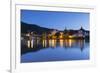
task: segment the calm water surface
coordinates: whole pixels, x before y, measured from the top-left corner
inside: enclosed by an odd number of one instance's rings
[[[21,63],[35,62],[39,62],[54,61],[61,61],[76,60],[88,60],[89,58],[89,42],[84,41],[86,40],[81,40],[67,39],[63,40],[63,39],[58,40],[54,39],[51,39],[47,40],[45,39],[40,41],[38,40],[27,41],[25,45],[23,45],[27,47],[22,47],[21,45],[22,50],[20,51],[26,50],[26,52],[22,53],[21,56]]]

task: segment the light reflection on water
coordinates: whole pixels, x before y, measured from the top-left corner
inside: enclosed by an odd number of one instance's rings
[[[84,43],[85,41],[81,39],[80,40],[68,39],[64,39],[66,40],[62,39],[58,40],[54,39],[49,39],[47,40],[45,39],[41,41],[37,40],[30,40],[32,41],[28,40],[27,43],[27,47],[30,48],[34,48],[38,46],[39,44],[43,44],[42,45],[43,48],[50,47],[56,48],[57,46],[64,47],[73,47],[77,46],[81,48],[84,48]]]
[[[88,60],[89,58],[89,42],[85,42],[85,40],[80,39],[74,40],[76,39],[58,39],[60,40],[52,39],[45,39],[43,40],[33,40],[29,41],[28,39],[26,46],[27,44],[27,48],[24,48],[25,51],[25,49],[30,50],[32,51],[29,51],[25,52],[27,53],[22,54],[21,58],[21,62],[23,63],[30,62],[37,62],[52,61],[58,61],[62,60],[60,61],[67,60]]]

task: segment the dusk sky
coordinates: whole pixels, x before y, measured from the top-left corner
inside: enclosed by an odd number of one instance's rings
[[[67,29],[76,29],[74,30],[79,29],[81,28],[81,25],[84,29],[89,30],[89,13],[84,13],[80,12],[82,13],[78,12],[61,12],[47,11],[43,11],[29,10],[21,10],[21,21],[31,24],[35,24],[40,26],[43,27],[56,29],[60,30],[64,30],[66,26]]]

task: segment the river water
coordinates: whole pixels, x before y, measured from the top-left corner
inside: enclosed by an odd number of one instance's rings
[[[67,39],[63,40],[63,39],[58,40],[54,39],[51,39],[47,40],[45,39],[41,41],[36,40],[38,41],[31,40],[33,41],[27,41],[27,46],[26,48],[22,48],[24,49],[31,50],[29,51],[28,51],[22,54],[21,57],[21,63],[25,63],[36,62],[40,62],[55,61],[67,61],[82,60],[89,60],[89,51],[90,45],[89,47],[89,42],[85,42],[87,41],[80,39],[74,40],[76,39]]]

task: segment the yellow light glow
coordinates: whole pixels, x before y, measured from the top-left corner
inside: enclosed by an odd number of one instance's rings
[[[43,40],[42,43],[43,43],[43,47],[46,47],[47,45],[47,40]]]
[[[50,38],[49,43],[50,48],[52,45],[52,40]]]
[[[69,38],[73,38],[74,37],[70,35]]]
[[[54,43],[54,38],[52,41],[52,47],[54,47],[55,41]]]
[[[60,46],[63,47],[63,41],[64,40],[60,39]]]
[[[45,44],[44,39],[42,42],[44,48]]]
[[[52,47],[56,47],[56,40],[52,39]]]
[[[72,47],[75,42],[75,40],[71,39],[69,39],[68,41],[69,45],[68,43],[69,47]]]
[[[53,35],[52,38],[55,39],[56,39],[56,36]]]
[[[70,48],[72,45],[72,41],[73,40],[69,39],[69,44]]]

